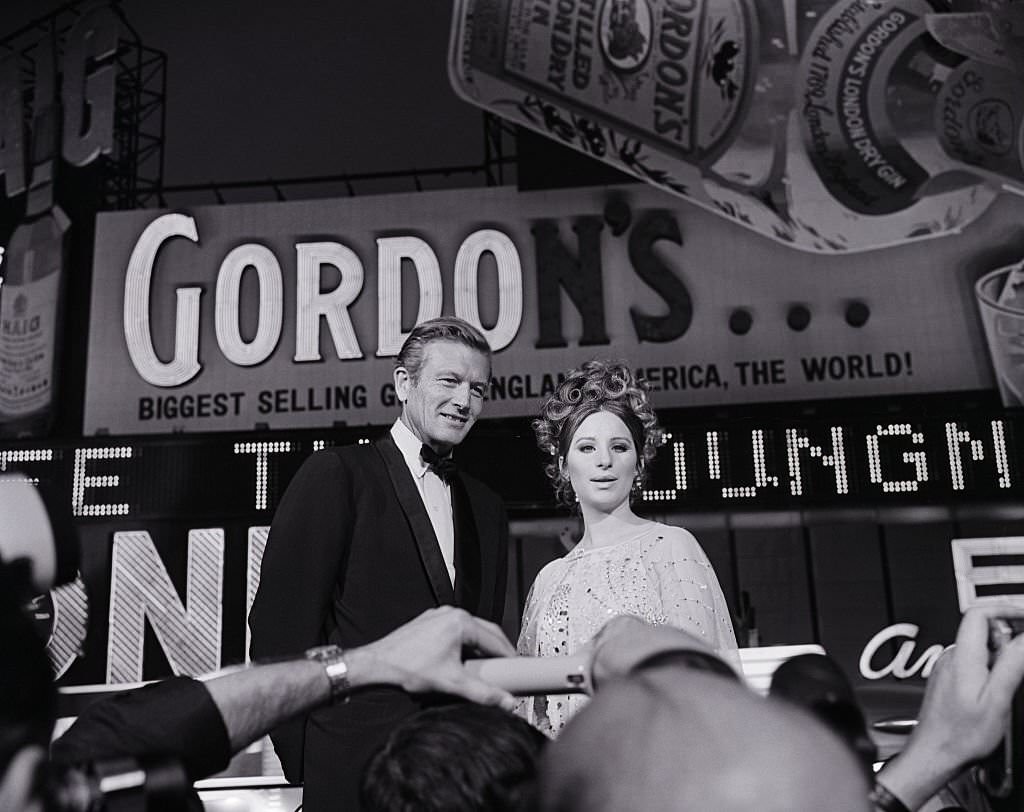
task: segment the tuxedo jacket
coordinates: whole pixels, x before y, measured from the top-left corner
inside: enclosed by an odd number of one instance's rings
[[[504,606],[507,572],[507,520],[502,502],[491,489],[460,471],[451,481],[455,534],[456,581],[453,588],[436,536],[411,472],[390,434],[375,443],[327,449],[309,456],[290,483],[274,517],[263,558],[260,583],[249,618],[252,659],[298,654],[313,646],[332,643],[348,649],[375,641],[430,607],[458,605],[473,614],[500,624]],[[412,697],[395,688],[376,688],[357,692],[347,701],[334,703],[273,731],[271,736],[289,782],[304,782],[304,810],[358,809],[357,791],[364,764],[396,724],[431,700]]]

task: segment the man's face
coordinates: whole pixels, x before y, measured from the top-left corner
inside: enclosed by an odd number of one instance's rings
[[[394,377],[396,393],[403,405],[402,420],[419,439],[441,454],[445,454],[464,439],[481,411],[489,380],[489,362],[484,354],[460,342],[440,339],[429,342],[424,349],[423,361],[415,382],[404,367],[395,368]]]

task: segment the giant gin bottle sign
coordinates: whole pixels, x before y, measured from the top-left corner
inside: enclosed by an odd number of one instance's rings
[[[1021,128],[1024,108],[1024,16],[1010,0],[990,0],[984,9],[958,8],[915,0],[456,0],[449,68],[454,87],[465,99],[795,247],[825,252],[856,250],[955,231],[980,215],[1000,192],[1024,192]]]
[[[59,329],[62,276],[66,260],[65,245],[70,222],[60,207],[55,205],[50,209],[30,218],[16,228],[5,253],[5,283],[0,294],[0,435],[38,435],[47,433],[51,416],[57,366],[56,348]]]

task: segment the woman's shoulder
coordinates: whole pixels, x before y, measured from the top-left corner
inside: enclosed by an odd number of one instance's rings
[[[568,555],[564,555],[556,558],[545,564],[538,572],[534,579],[533,585],[535,589],[543,586],[559,579],[565,572],[568,566]]]
[[[668,555],[677,559],[681,553],[702,556],[703,551],[695,536],[688,530],[682,527],[652,521],[652,527],[647,539],[650,553]]]

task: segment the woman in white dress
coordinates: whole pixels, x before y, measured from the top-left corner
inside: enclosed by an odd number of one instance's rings
[[[736,642],[728,607],[713,568],[698,542],[688,530],[645,519],[634,512],[629,498],[639,490],[662,435],[645,388],[623,363],[591,361],[571,372],[546,402],[533,426],[541,449],[552,457],[545,469],[561,502],[578,507],[584,521],[584,533],[578,545],[564,557],[548,564],[538,575],[527,599],[518,646],[519,654],[529,656],[572,655],[585,646],[612,616],[633,614],[653,624],[668,624],[699,636],[737,668]],[[546,734],[554,737],[588,699],[581,695],[548,695],[522,699],[517,711]]]

